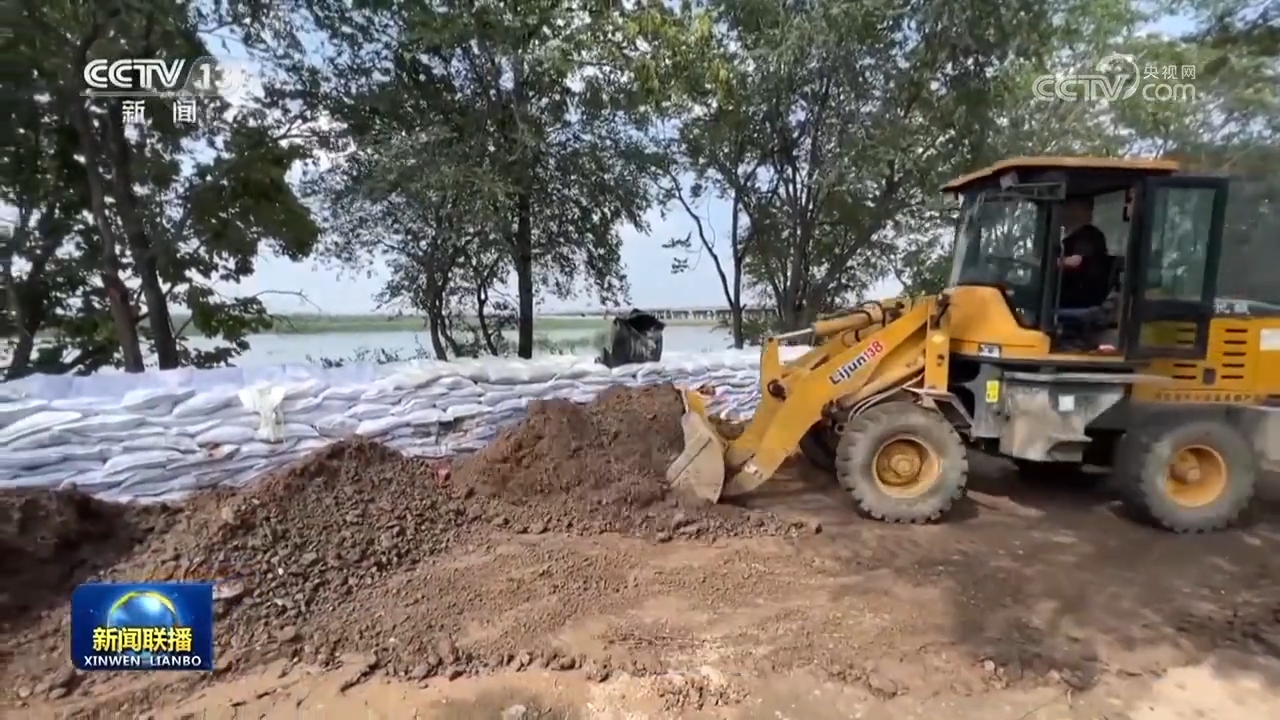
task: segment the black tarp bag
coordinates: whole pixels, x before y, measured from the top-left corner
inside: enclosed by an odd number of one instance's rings
[[[634,363],[654,362],[661,359],[663,347],[663,331],[666,325],[653,315],[633,308],[628,314],[613,319],[608,340],[599,361],[607,367],[611,368]]]

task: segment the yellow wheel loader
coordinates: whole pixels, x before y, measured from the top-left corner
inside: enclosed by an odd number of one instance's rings
[[[970,447],[1010,458],[1028,475],[1094,464],[1110,468],[1125,500],[1157,524],[1179,533],[1215,530],[1233,523],[1252,498],[1262,462],[1280,460],[1280,307],[1269,297],[1222,297],[1218,292],[1221,261],[1244,251],[1223,239],[1230,180],[1224,177],[1182,174],[1171,161],[1040,157],[1008,160],[949,182],[943,190],[961,200],[953,266],[948,285],[939,295],[872,302],[798,332],[770,338],[761,351],[760,405],[740,436],[726,440],[707,419],[707,400],[698,390],[685,391],[685,450],[667,472],[673,485],[712,502],[750,492],[769,480],[788,457],[799,450],[832,472],[864,513],[887,522],[920,523],[940,519],[965,491]],[[799,359],[782,362],[780,345],[805,339],[814,347]],[[1085,226],[1106,248],[1081,251],[1071,244]]]

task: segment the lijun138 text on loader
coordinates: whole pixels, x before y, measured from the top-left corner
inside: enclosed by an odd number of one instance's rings
[[[1181,533],[1218,529],[1231,524],[1251,501],[1262,460],[1280,461],[1280,362],[1280,305],[1218,294],[1224,235],[1230,179],[1181,173],[1172,161],[1045,157],[1010,159],[953,181],[943,189],[962,200],[950,286],[937,296],[872,302],[801,331],[768,339],[761,356],[761,401],[744,432],[732,440],[720,437],[707,420],[705,398],[697,391],[686,391],[685,450],[667,472],[673,484],[713,501],[751,491],[768,480],[797,448],[832,472],[865,513],[880,520],[917,523],[939,519],[966,490],[969,447],[1009,457],[1029,474],[1094,465],[1109,467],[1126,501],[1159,525]],[[1071,281],[1061,267],[1063,208],[1082,199],[1093,207],[1093,222],[1106,236],[1107,287],[1097,306],[1060,308],[1061,284]],[[809,335],[814,348],[796,360],[781,362],[780,345]]]

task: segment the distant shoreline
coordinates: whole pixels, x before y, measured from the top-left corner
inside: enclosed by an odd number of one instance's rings
[[[406,316],[400,317],[373,315],[284,314],[278,316],[274,326],[263,334],[298,335],[380,332],[426,332],[422,318]],[[607,329],[609,319],[601,317],[552,316],[536,316],[534,323],[535,333],[578,331],[588,333]],[[717,321],[705,319],[674,319],[666,322],[668,326],[716,327]],[[186,316],[174,316],[175,325],[181,326]]]
[[[286,335],[352,334],[376,332],[426,332],[423,321],[420,317],[347,314],[278,314],[273,327],[259,334]],[[535,335],[545,336],[548,332],[579,332],[586,334],[601,332],[607,329],[610,318],[550,315],[536,317],[534,324]],[[713,328],[719,321],[711,319],[673,319],[664,322],[669,326],[679,326]],[[188,320],[187,315],[174,314],[173,321],[175,326],[180,327]],[[14,337],[0,335],[0,340]],[[48,335],[39,332],[38,337]],[[184,332],[188,337],[193,333]]]

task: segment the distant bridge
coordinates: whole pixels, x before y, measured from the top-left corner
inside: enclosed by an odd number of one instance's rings
[[[682,320],[727,321],[732,317],[728,307],[690,307],[658,308],[638,306],[634,308],[650,314],[662,320]],[[543,313],[544,317],[616,317],[630,312],[633,308],[629,307],[604,308],[577,310],[567,310]],[[744,317],[762,317],[773,313],[771,308],[760,306],[743,307]]]

